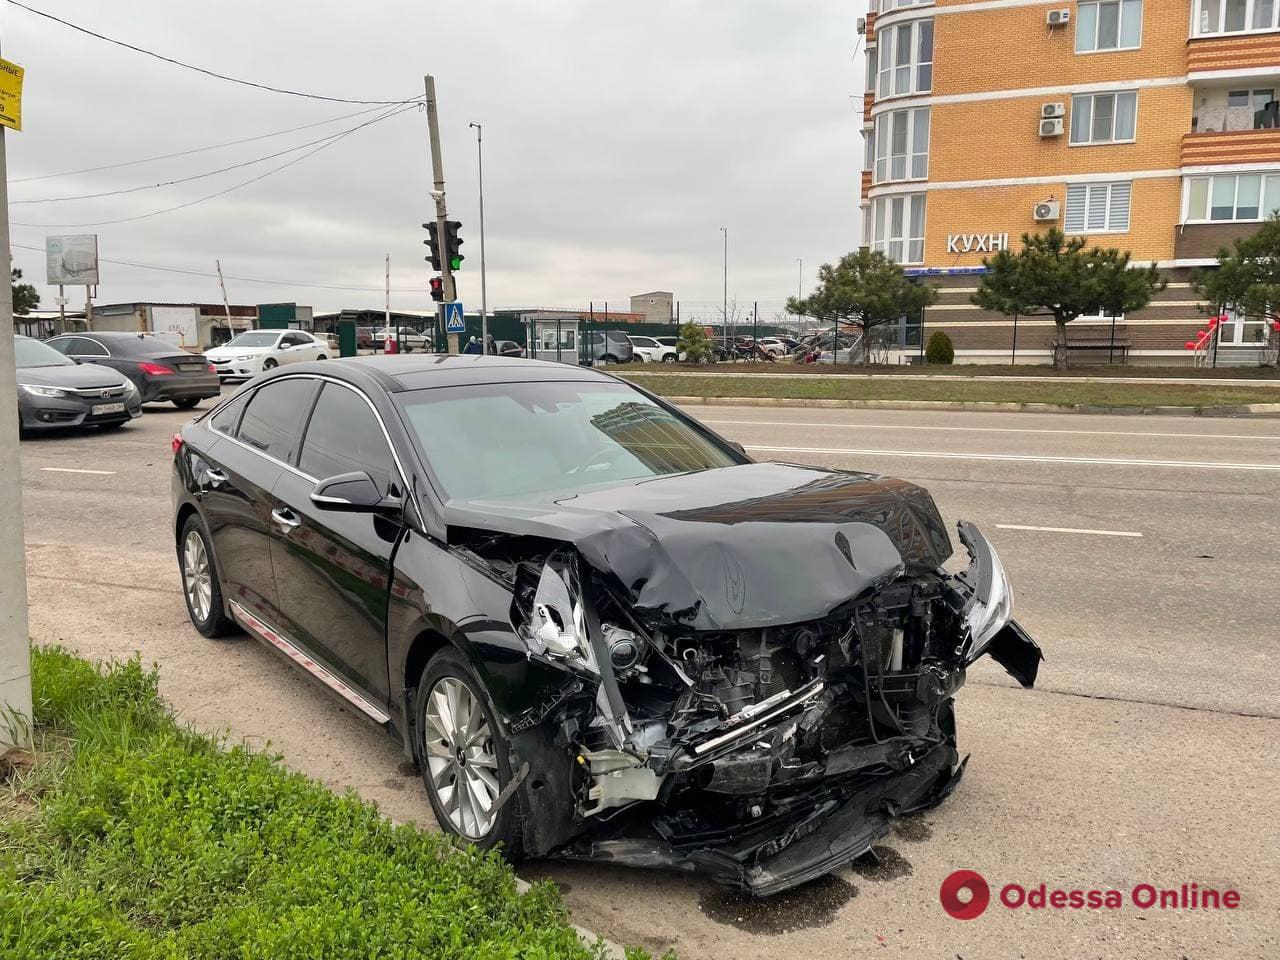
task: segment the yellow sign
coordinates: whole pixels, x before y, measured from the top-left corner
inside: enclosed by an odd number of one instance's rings
[[[24,68],[0,58],[0,124],[15,130],[21,131],[21,105]]]

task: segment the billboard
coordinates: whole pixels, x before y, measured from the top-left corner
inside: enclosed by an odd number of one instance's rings
[[[96,235],[72,235],[74,236],[46,237],[47,283],[51,285],[95,285],[99,284],[98,244]]]

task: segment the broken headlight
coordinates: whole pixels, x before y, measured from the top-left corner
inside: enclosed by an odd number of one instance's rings
[[[964,618],[969,630],[968,660],[972,660],[981,654],[991,640],[1012,618],[1014,603],[1013,590],[999,557],[990,543],[973,524],[961,520],[957,525],[960,538],[969,553],[971,563],[968,569],[953,579],[967,596]]]
[[[553,657],[577,661],[594,671],[598,672],[587,629],[583,601],[571,566],[549,561],[544,565],[537,586],[528,623],[525,628],[525,634],[534,650]]]

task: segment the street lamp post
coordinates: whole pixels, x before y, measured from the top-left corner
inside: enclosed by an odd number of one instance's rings
[[[797,300],[803,300],[803,258],[797,258],[798,268]],[[798,334],[802,334],[803,329],[802,316],[798,322]]]
[[[727,289],[728,255],[728,234],[727,227],[722,226],[720,229],[723,235],[724,241],[724,266],[723,270],[724,280],[724,285],[723,292],[724,296],[723,305],[723,333],[725,340],[725,348],[729,349],[729,324]]]
[[[487,307],[486,261],[485,252],[485,224],[484,213],[483,178],[482,125],[477,122],[471,122],[469,126],[476,130],[477,140],[479,202],[481,296],[482,352],[487,354],[489,349]]]

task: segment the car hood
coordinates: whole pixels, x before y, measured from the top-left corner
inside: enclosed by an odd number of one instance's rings
[[[448,524],[574,543],[584,560],[622,590],[640,617],[671,620],[698,630],[746,629],[802,622],[826,616],[839,606],[875,590],[904,572],[918,574],[938,570],[953,550],[946,528],[928,492],[905,481],[864,474],[777,463],[761,463],[654,478],[568,496],[549,495],[545,500],[451,500],[446,508]]]
[[[223,346],[204,351],[204,356],[208,359],[214,361],[221,361],[243,356],[255,356],[271,352],[274,347],[231,347]]]
[[[83,363],[74,365],[41,367],[28,367],[20,368],[16,371],[18,383],[65,388],[83,389],[97,387],[118,387],[125,381],[124,375],[113,369],[99,364]]]

